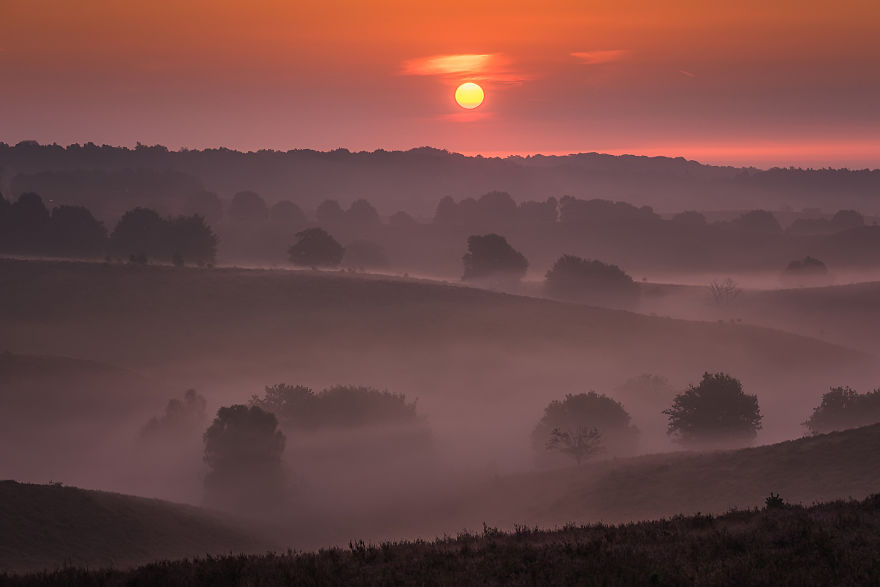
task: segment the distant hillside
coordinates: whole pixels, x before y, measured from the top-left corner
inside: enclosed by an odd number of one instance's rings
[[[735,508],[745,509],[761,505],[772,490],[793,503],[809,504],[836,499],[863,498],[880,490],[880,429],[878,425],[752,448],[710,453],[676,453],[612,460],[575,468],[531,473],[504,478],[460,500],[461,519],[479,515],[488,523],[510,527],[516,523],[550,525],[570,522],[622,522],[701,512],[716,514]]]
[[[209,554],[222,554],[260,551],[265,546],[216,514],[191,507],[155,500],[61,486],[24,484],[3,480],[0,484],[0,571],[23,571],[58,568],[66,566],[107,567],[127,567],[165,558],[180,558]]]
[[[771,424],[778,415],[796,429],[827,386],[876,376],[875,363],[866,355],[820,341],[752,326],[685,321],[515,296],[435,282],[330,272],[226,269],[202,270],[165,267],[1,260],[0,319],[4,324],[3,340],[18,351],[98,359],[130,368],[155,378],[206,391],[220,390],[244,400],[271,382],[368,383],[424,399],[426,409],[447,410],[459,420],[477,411],[460,413],[465,404],[504,398],[508,417],[528,427],[549,399],[588,389],[607,390],[640,373],[659,373],[677,382],[695,381],[706,370],[724,370],[739,376],[750,391],[758,393],[773,440],[789,435]]]
[[[880,571],[876,553],[880,547],[880,499],[876,496],[861,502],[835,502],[808,507],[781,507],[728,513],[719,517],[700,515],[618,526],[570,526],[548,531],[522,527],[508,534],[486,526],[480,535],[461,533],[433,541],[370,543],[352,541],[348,549],[334,548],[314,552],[221,557],[158,562],[129,571],[104,571],[72,568],[49,574],[6,578],[13,586],[86,584],[155,586],[226,585],[574,585],[739,585],[810,586],[875,584]]]
[[[386,215],[401,209],[420,216],[430,216],[439,200],[448,195],[458,199],[497,190],[509,191],[517,200],[543,199],[550,195],[623,200],[666,210],[752,208],[855,207],[871,213],[880,210],[880,171],[774,169],[770,170],[709,166],[679,158],[602,155],[595,153],[553,156],[494,158],[470,157],[431,148],[353,153],[343,149],[327,152],[309,150],[240,152],[224,149],[169,151],[163,147],[119,148],[89,144],[66,147],[25,142],[12,146],[0,144],[0,190],[15,195],[30,189],[42,189],[44,197],[62,202],[91,205],[95,211],[119,209],[119,204],[89,200],[112,198],[153,197],[162,203],[185,188],[192,190],[200,185],[227,198],[239,190],[255,190],[272,202],[286,198],[309,210],[328,197],[346,204],[359,198],[368,198]],[[103,181],[93,172],[115,172]]]

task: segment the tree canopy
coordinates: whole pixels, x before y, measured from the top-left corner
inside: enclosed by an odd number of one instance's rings
[[[860,394],[848,387],[835,387],[823,395],[820,405],[816,407],[810,417],[804,423],[811,433],[816,434],[864,426],[880,422],[880,388],[864,394]]]
[[[463,257],[464,269],[463,280],[497,277],[508,279],[521,279],[525,274],[528,267],[528,262],[522,253],[516,250],[507,242],[506,238],[497,234],[489,234],[485,235],[472,235],[467,240],[468,251]]]
[[[671,407],[663,412],[669,418],[668,433],[684,444],[706,444],[721,445],[746,443],[752,441],[761,427],[762,417],[760,413],[757,396],[745,394],[739,380],[724,373],[711,373],[706,372],[698,386],[692,385],[684,392],[676,396]]]
[[[622,306],[631,306],[639,297],[640,289],[630,276],[616,265],[606,264],[596,260],[588,260],[572,255],[562,255],[545,275],[545,290],[548,295],[556,298]]]
[[[591,392],[573,395],[568,393],[562,401],[555,400],[546,406],[542,417],[535,427],[531,435],[531,445],[538,454],[544,453],[554,436],[559,436],[555,443],[565,445],[570,442],[578,446],[578,438],[592,445],[596,439],[591,439],[585,431],[597,429],[604,451],[613,456],[630,455],[636,453],[638,442],[638,430],[630,424],[630,416],[621,404],[608,396]],[[568,440],[559,435],[568,434]]]

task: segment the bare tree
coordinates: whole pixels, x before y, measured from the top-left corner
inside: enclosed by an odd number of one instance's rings
[[[729,277],[722,281],[713,280],[709,286],[710,291],[712,298],[716,305],[721,306],[729,305],[731,303],[742,294],[742,290],[733,279]]]
[[[579,466],[585,458],[588,458],[602,450],[601,441],[601,435],[597,428],[580,427],[574,431],[563,431],[558,428],[554,428],[547,443],[547,450],[557,450],[574,458]]]

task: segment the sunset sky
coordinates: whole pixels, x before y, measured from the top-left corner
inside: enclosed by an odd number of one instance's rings
[[[266,0],[236,1],[0,0],[0,140],[11,144],[26,139],[65,144],[90,141],[115,145],[164,144],[171,148],[225,146],[232,148],[401,149],[427,145],[468,154],[600,152],[682,156],[708,162],[769,165],[880,167],[880,5],[875,1],[724,2],[542,1],[437,2],[432,0]],[[455,87],[468,80],[480,84],[486,100],[472,111],[459,107],[454,100]]]

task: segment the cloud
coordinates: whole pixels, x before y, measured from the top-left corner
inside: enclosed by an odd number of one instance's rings
[[[693,73],[685,70],[678,70],[680,71],[678,72],[687,77],[693,78],[697,77],[696,74]]]
[[[582,52],[573,52],[569,54],[584,64],[593,65],[607,63],[622,60],[629,54],[627,50],[601,50]]]
[[[461,54],[437,55],[429,57],[405,60],[401,71],[405,75],[418,75],[435,76],[447,78],[463,78],[513,84],[519,83],[533,77],[527,74],[515,71],[511,66],[510,60],[501,54]]]

